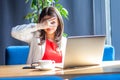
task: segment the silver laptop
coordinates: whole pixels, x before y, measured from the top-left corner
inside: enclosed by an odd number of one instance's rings
[[[67,68],[80,66],[84,66],[97,65],[101,63],[102,61],[104,48],[105,40],[105,36],[100,36],[96,35],[98,36],[80,36],[68,37],[66,47],[66,51],[64,61],[62,68]]]

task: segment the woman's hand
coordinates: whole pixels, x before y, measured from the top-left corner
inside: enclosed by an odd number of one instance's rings
[[[57,18],[56,17],[52,17],[52,18],[45,20],[40,23],[37,24],[37,30],[50,28],[51,27],[57,26],[56,21]]]
[[[48,21],[49,22],[49,26],[52,27],[57,27],[57,19],[58,18],[54,17],[52,18],[46,21]]]

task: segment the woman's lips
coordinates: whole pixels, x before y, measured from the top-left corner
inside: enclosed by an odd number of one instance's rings
[[[52,28],[47,28],[47,32],[48,31],[52,30]]]

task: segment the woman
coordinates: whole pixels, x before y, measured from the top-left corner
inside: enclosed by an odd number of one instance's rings
[[[21,25],[15,26],[17,27],[12,28],[11,34],[12,36],[13,37],[19,40],[26,42],[30,45],[30,49],[27,61],[28,64],[32,64],[32,63],[37,61],[40,60],[53,60],[57,63],[62,63],[65,51],[66,42],[66,38],[62,36],[63,32],[64,24],[63,25],[63,20],[58,10],[54,7],[47,7],[43,9],[39,17],[38,22],[37,24],[33,23]]]

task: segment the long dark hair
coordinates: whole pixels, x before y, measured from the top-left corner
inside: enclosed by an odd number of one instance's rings
[[[41,22],[45,15],[46,17],[46,15],[54,17],[57,16],[59,23],[59,24],[55,33],[55,41],[59,49],[61,47],[60,43],[61,45],[61,40],[63,31],[64,25],[62,17],[59,12],[55,7],[47,7],[43,9],[39,17],[38,22],[39,24]],[[41,32],[40,37],[40,45],[42,45],[45,41],[45,31],[44,30],[40,30],[40,34]]]

